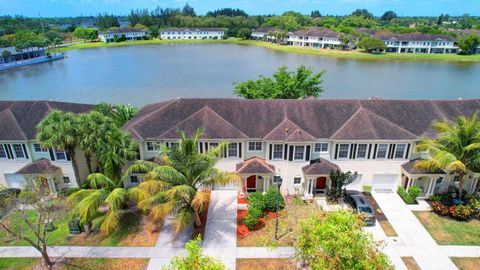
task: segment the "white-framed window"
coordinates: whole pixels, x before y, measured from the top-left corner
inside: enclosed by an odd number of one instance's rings
[[[349,151],[350,145],[348,144],[339,144],[338,157],[338,159],[348,159],[349,155]]]
[[[147,150],[147,151],[151,152],[155,152],[160,150],[159,142],[146,142]]]
[[[138,184],[138,176],[134,175],[131,175],[130,178],[130,183],[136,184],[137,182]]]
[[[406,144],[396,144],[396,146],[394,156],[395,159],[403,159],[405,156]]]
[[[253,142],[248,142],[248,151],[253,152],[261,152],[262,150],[262,142],[260,141],[257,141]]]
[[[25,159],[26,157],[22,144],[12,144],[13,150],[13,151],[15,158],[20,159]]]
[[[234,157],[238,157],[238,143],[229,143],[228,146],[227,153],[227,157],[231,158]]]
[[[48,149],[42,147],[41,144],[37,143],[34,143],[34,151],[38,153],[44,152],[48,152]]]
[[[4,159],[8,158],[7,153],[7,152],[4,145],[2,144],[0,144],[0,159]]]
[[[171,148],[174,148],[178,146],[178,142],[169,142],[165,144],[167,145],[167,146]]]
[[[67,156],[65,151],[56,149],[54,151],[56,159],[57,160],[67,160]]]
[[[388,144],[378,144],[377,148],[377,152],[376,157],[378,159],[382,159],[387,158],[388,148]]]
[[[357,145],[357,149],[356,158],[359,159],[363,159],[367,158],[367,154],[368,144],[359,144]]]
[[[329,144],[327,143],[315,143],[314,148],[314,152],[324,153],[328,152],[328,148]]]
[[[209,149],[213,148],[218,147],[219,143],[217,142],[210,142],[209,145]]]
[[[301,183],[301,178],[299,177],[294,177],[294,185],[300,185]]]
[[[271,157],[275,160],[283,159],[284,155],[284,145],[282,144],[274,144],[273,147],[273,157]]]
[[[69,184],[70,182],[70,178],[67,176],[63,176],[63,183],[65,184]]]
[[[298,145],[294,146],[294,159],[295,161],[304,160],[305,154],[305,146],[303,145]]]

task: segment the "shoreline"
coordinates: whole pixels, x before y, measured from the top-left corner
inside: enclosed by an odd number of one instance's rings
[[[330,57],[341,59],[366,60],[387,60],[416,61],[454,62],[467,63],[471,63],[480,62],[480,54],[472,55],[442,54],[416,54],[394,53],[371,54],[359,51],[346,51],[327,49],[323,49],[304,47],[280,45],[261,41],[236,39],[216,40],[161,40],[156,39],[152,40],[145,40],[122,42],[116,43],[90,42],[71,45],[64,47],[50,49],[55,52],[62,52],[79,49],[100,48],[143,45],[158,44],[181,43],[223,43],[253,46],[269,49],[281,52]]]

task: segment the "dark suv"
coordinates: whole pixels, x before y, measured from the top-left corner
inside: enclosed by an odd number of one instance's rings
[[[366,226],[374,226],[376,222],[375,216],[372,208],[366,196],[364,195],[360,192],[358,191],[349,190],[345,191],[345,202],[351,205],[355,212],[363,214],[363,220]]]

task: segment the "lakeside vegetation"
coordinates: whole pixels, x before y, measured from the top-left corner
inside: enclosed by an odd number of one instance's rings
[[[93,42],[81,43],[59,48],[55,48],[54,51],[61,52],[80,49],[101,48],[127,46],[159,44],[190,43],[215,43],[247,45],[260,47],[288,53],[292,53],[331,57],[345,59],[376,60],[392,60],[435,61],[468,62],[475,62],[480,61],[480,54],[472,55],[440,54],[426,54],[384,53],[367,53],[360,50],[349,51],[345,51],[329,49],[323,49],[295,46],[290,46],[282,45],[260,41],[250,40],[244,40],[237,38],[222,40],[161,40],[157,39],[149,40],[143,40],[124,42],[113,42],[109,43],[97,42]]]

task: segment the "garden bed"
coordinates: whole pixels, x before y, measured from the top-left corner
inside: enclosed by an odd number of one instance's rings
[[[413,257],[401,257],[402,260],[408,270],[421,270],[421,269]]]
[[[453,262],[459,269],[460,270],[476,270],[479,268],[480,264],[480,258],[473,258],[457,257],[453,257],[451,258],[450,258]]]
[[[248,210],[237,210],[237,236],[240,237],[244,237],[254,232],[259,230],[264,227],[267,222],[272,219],[275,219],[277,213],[273,212],[265,211],[263,216],[260,220],[255,229],[251,230],[244,224],[241,222],[244,217],[248,214]]]
[[[366,194],[367,198],[373,209],[376,218],[382,229],[388,237],[396,237],[398,236],[395,230],[388,220],[388,219],[371,194]]]
[[[273,259],[237,259],[236,264],[236,269],[241,270],[285,270],[296,269],[296,262],[292,259],[284,259],[277,258]]]

